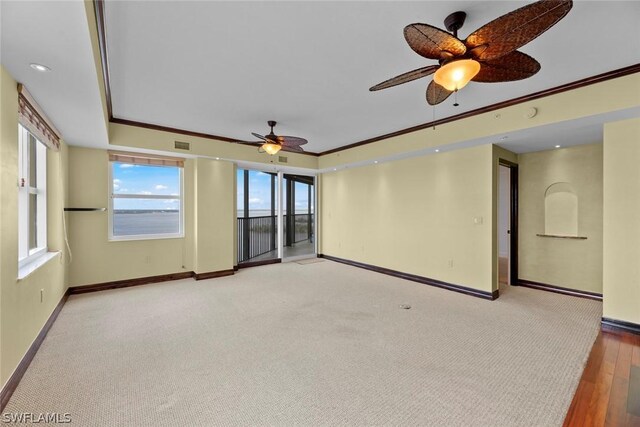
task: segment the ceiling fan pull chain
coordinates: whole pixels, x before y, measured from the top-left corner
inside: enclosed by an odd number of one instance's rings
[[[433,120],[432,122],[433,126],[433,130],[435,130],[436,126],[435,127],[436,119],[436,108],[434,104],[433,107]]]
[[[459,102],[458,104],[457,99],[458,90],[457,88],[454,92],[454,102],[453,106],[457,107],[458,105],[459,107]]]

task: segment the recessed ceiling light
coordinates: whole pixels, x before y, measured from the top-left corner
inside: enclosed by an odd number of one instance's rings
[[[220,160],[220,158],[218,157],[214,158],[217,160]]]
[[[337,168],[332,169],[335,171],[337,171]]]
[[[40,72],[48,72],[52,70],[48,67],[44,65],[35,63],[31,63],[30,66],[33,69]]]
[[[379,162],[377,160],[373,162],[376,164]]]
[[[559,148],[562,146],[560,145],[555,145],[555,148]]]
[[[434,150],[436,153],[440,151],[439,149],[436,149]]]

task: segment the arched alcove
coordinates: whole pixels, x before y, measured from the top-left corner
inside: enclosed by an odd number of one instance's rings
[[[566,182],[558,182],[551,185],[546,189],[544,198],[545,214],[545,234],[549,235],[564,236],[578,236],[578,197],[570,183]]]

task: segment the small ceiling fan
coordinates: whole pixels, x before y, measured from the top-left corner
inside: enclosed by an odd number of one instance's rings
[[[425,58],[438,60],[439,64],[426,66],[397,76],[371,87],[370,92],[388,88],[434,74],[434,78],[427,88],[426,97],[428,104],[435,105],[444,101],[453,93],[464,87],[470,81],[490,83],[520,80],[533,76],[540,70],[541,66],[534,58],[516,50],[539,36],[563,18],[572,7],[572,0],[540,0],[504,15],[490,22],[471,34],[463,41],[459,39],[457,33],[464,23],[466,12],[456,12],[448,16],[444,21],[445,26],[452,34],[427,24],[418,23],[410,24],[404,28],[404,35],[407,42],[414,51]]]
[[[308,143],[307,140],[299,137],[275,135],[273,129],[278,122],[271,120],[267,122],[271,129],[269,134],[263,136],[252,132],[252,135],[262,140],[263,141],[251,142],[237,142],[246,145],[257,145],[261,151],[273,155],[279,152],[280,150],[294,152],[305,152],[300,146]]]

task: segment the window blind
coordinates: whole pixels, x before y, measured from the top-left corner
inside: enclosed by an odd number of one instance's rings
[[[47,147],[57,151],[60,147],[60,132],[55,128],[50,120],[46,116],[27,90],[22,84],[18,84],[18,112],[19,122]]]
[[[143,165],[167,166],[180,167],[184,167],[184,158],[170,157],[152,154],[136,153],[113,151],[109,151],[109,161]]]

